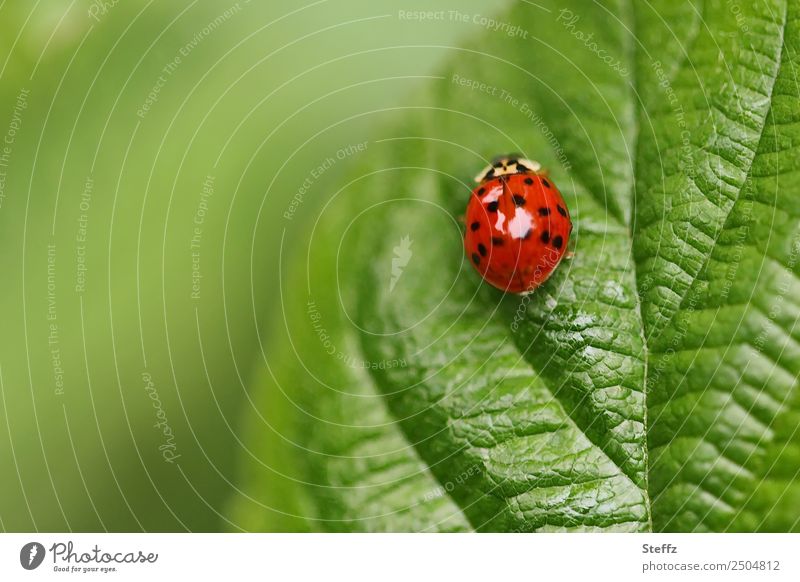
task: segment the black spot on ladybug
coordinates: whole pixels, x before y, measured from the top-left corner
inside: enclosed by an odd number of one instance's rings
[[[545,244],[547,244],[550,240],[550,234],[548,230],[545,230],[541,235],[541,241]]]
[[[485,246],[481,243],[479,243],[478,246],[478,250],[481,256],[484,257],[486,256],[487,252],[487,250]]]
[[[558,235],[553,238],[552,243],[555,248],[559,249],[562,247],[563,241],[562,236]]]
[[[542,178],[542,183],[545,187],[550,188],[551,186],[549,182],[544,178]]]
[[[557,205],[557,210],[559,213],[560,214],[565,217],[567,216],[567,213],[565,209],[559,205]]]
[[[473,253],[471,256],[472,260],[476,266],[480,264],[480,258],[478,254],[477,253]]]
[[[528,185],[532,185],[534,182],[532,178],[528,177],[529,178],[525,178],[524,183]]]
[[[504,241],[503,238],[499,237],[492,237],[491,240],[492,244],[495,245],[499,246],[503,245]]]
[[[484,194],[485,192],[485,188],[481,187],[477,192],[477,193],[479,196]]]
[[[472,231],[475,231],[479,229],[480,225],[480,223],[476,221],[476,222],[471,223],[470,227]]]
[[[487,209],[491,212],[495,212],[498,210],[499,202],[497,201],[492,201],[487,205]]]
[[[524,236],[522,238],[523,240],[527,240],[531,237],[532,233],[532,229],[528,229]]]
[[[518,160],[515,158],[510,158],[507,162],[508,165],[516,165],[518,164]]]
[[[543,217],[546,216],[548,216],[550,213],[550,209],[545,207],[543,207],[538,209],[538,214]]]
[[[520,207],[525,205],[526,201],[526,199],[522,196],[518,194],[513,194],[513,199],[515,206]]]
[[[486,172],[484,179],[490,179],[494,177],[495,171],[493,167]]]

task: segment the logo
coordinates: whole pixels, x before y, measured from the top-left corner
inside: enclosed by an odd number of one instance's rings
[[[45,549],[43,545],[37,542],[30,542],[23,546],[20,552],[20,562],[23,568],[27,570],[33,570],[40,566],[45,557]]]
[[[408,264],[413,254],[411,250],[412,241],[409,236],[405,236],[400,241],[399,245],[393,248],[394,257],[392,259],[392,264],[390,284],[389,289],[391,293],[402,275],[404,269]]]

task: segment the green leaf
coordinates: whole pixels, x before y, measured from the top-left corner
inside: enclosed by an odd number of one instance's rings
[[[489,32],[452,54],[449,67],[370,143],[351,177],[331,183],[328,200],[311,211],[309,236],[284,248],[282,293],[249,417],[243,494],[232,503],[232,515],[255,529],[569,531],[795,531],[800,529],[800,391],[800,333],[794,329],[800,312],[800,210],[800,91],[798,87],[800,1],[574,2],[520,2],[496,21],[520,26],[519,33]],[[515,150],[542,162],[565,196],[575,222],[571,258],[531,297],[506,296],[483,284],[462,256],[460,216],[472,186],[469,179],[488,157]]]

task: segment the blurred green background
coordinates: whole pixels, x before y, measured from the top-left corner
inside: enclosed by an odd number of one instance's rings
[[[455,10],[492,15],[506,3],[452,0],[270,2],[226,1],[40,0],[0,3],[0,221],[2,287],[0,353],[0,529],[7,531],[118,530],[236,530],[223,514],[236,488],[236,459],[243,447],[237,421],[250,403],[247,382],[256,360],[269,352],[269,328],[277,322],[278,260],[291,260],[293,233],[305,228],[328,194],[315,179],[303,187],[313,170],[342,148],[368,140],[371,128],[389,118],[463,38],[480,31],[480,24],[447,18],[420,22],[400,15],[415,10]],[[325,172],[342,172],[359,159],[356,152]],[[302,190],[302,210],[285,219],[291,200]]]

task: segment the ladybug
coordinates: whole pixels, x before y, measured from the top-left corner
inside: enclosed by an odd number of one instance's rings
[[[565,255],[572,228],[569,212],[562,196],[539,163],[511,155],[499,157],[475,178],[478,185],[471,194],[465,217],[466,229],[464,244],[466,255],[485,281],[508,293],[529,294],[547,280]]]

